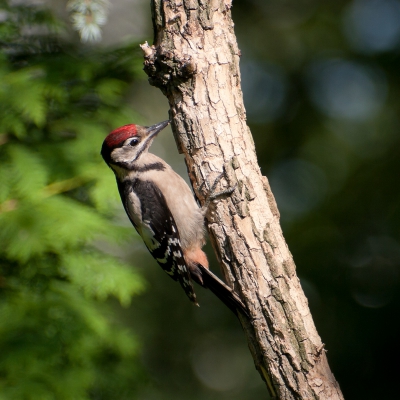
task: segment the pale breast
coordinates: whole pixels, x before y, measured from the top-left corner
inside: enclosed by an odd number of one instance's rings
[[[166,200],[168,206],[173,216],[180,235],[182,248],[187,249],[194,245],[201,246],[204,244],[204,218],[201,210],[195,200],[192,191],[182,177],[175,173],[167,163],[165,171],[147,171],[142,178],[146,179],[146,175],[157,184],[160,188]]]

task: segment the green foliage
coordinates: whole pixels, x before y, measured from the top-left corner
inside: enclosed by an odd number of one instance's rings
[[[57,40],[53,33],[63,28],[47,11],[32,7],[20,6],[12,7],[3,2],[1,7],[8,17],[0,25],[0,319],[0,399],[132,399],[140,374],[136,361],[137,345],[135,338],[116,321],[104,300],[114,296],[123,305],[128,305],[132,296],[143,289],[143,280],[131,267],[101,250],[125,238],[132,231],[112,224],[112,213],[119,201],[112,174],[108,171],[99,154],[102,141],[111,128],[130,122],[136,116],[124,104],[124,91],[135,78],[138,66],[133,45],[107,52],[83,51]],[[36,27],[42,36],[24,35],[25,31],[35,32]]]

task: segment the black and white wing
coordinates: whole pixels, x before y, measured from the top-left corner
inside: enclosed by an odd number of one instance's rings
[[[175,221],[168,207],[164,196],[161,192],[152,182],[137,179],[132,182],[126,181],[118,186],[123,204],[126,212],[129,218],[146,245],[152,255],[167,274],[173,279],[178,281],[191,301],[198,305],[189,272],[182,251],[179,234]]]

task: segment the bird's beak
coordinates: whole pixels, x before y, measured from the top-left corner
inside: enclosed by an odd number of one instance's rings
[[[171,121],[169,120],[168,120],[156,124],[146,128],[147,137],[148,139],[152,139],[154,137],[162,130],[168,125],[169,125]]]

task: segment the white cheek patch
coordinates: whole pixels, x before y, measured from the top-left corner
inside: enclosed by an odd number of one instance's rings
[[[115,148],[111,153],[111,159],[116,162],[124,162],[126,161],[124,155],[123,148],[121,147],[117,147],[119,148]]]
[[[136,160],[137,156],[141,153],[140,148],[143,147],[139,144],[138,146],[133,147],[129,145],[125,145],[121,147],[115,148],[111,153],[111,160],[117,163],[130,163]]]

